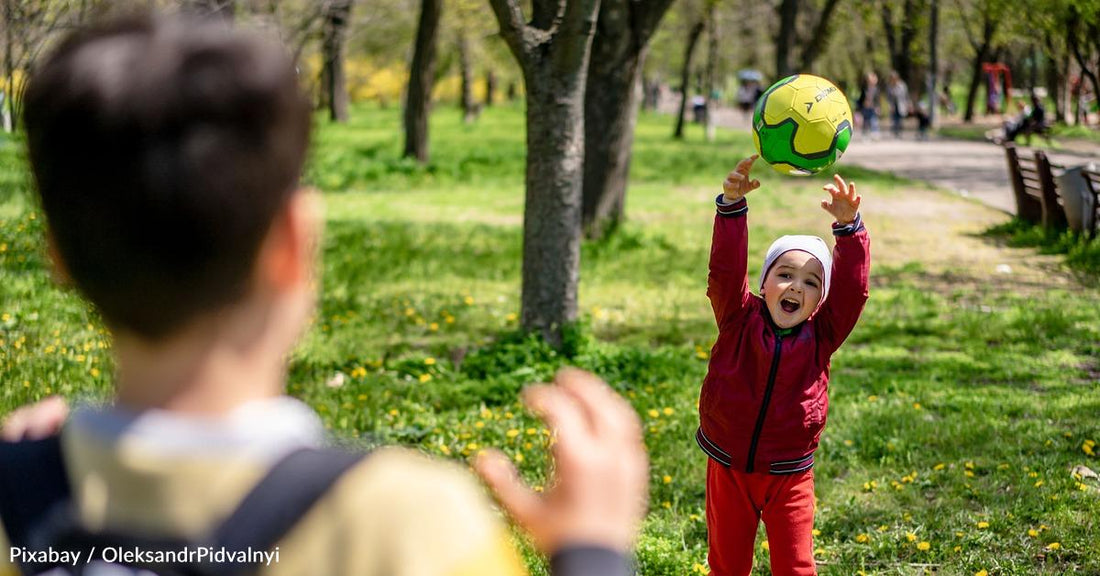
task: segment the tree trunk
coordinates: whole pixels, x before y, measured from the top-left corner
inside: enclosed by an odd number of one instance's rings
[[[775,45],[776,51],[776,79],[785,78],[791,74],[790,53],[791,46],[797,43],[796,34],[797,18],[800,0],[782,0],[778,8],[780,20],[780,25]]]
[[[538,332],[552,345],[559,348],[563,345],[563,329],[577,319],[581,233],[582,189],[585,142],[585,92],[590,51],[600,0],[536,0],[530,25],[525,22],[518,0],[490,0],[503,36],[523,69],[527,98],[527,157],[521,304],[521,321],[524,329]]]
[[[705,23],[701,20],[694,25],[690,31],[688,41],[686,46],[680,82],[682,95],[677,118],[677,121],[674,133],[674,138],[679,139],[683,139],[683,131],[685,111],[691,92],[689,85],[692,60],[695,46],[705,27]]]
[[[442,0],[421,0],[421,10],[412,63],[411,62],[404,117],[406,138],[405,143],[404,157],[412,157],[423,164],[429,160],[428,141],[428,121],[430,112],[437,37],[442,10]]]
[[[1065,123],[1066,119],[1064,71],[1065,67],[1063,65],[1064,57],[1069,55],[1057,49],[1049,32],[1044,34],[1043,42],[1048,58],[1045,74],[1045,84],[1054,103],[1054,117],[1058,123]]]
[[[983,77],[982,66],[986,59],[989,48],[987,44],[983,44],[978,50],[973,61],[972,68],[972,75],[968,92],[965,111],[963,119],[965,123],[973,123],[975,108],[977,94]]]
[[[463,110],[464,123],[468,124],[473,123],[477,117],[477,106],[473,98],[473,74],[471,64],[470,65],[468,42],[466,36],[460,31],[458,41],[458,47],[461,82],[461,91],[460,104]]]
[[[809,41],[805,46],[801,55],[801,72],[813,72],[815,60],[824,53],[827,47],[833,31],[833,14],[840,0],[826,0],[820,16],[815,26]]]
[[[328,107],[330,120],[340,123],[346,123],[348,119],[348,99],[344,61],[344,49],[352,4],[352,0],[332,0],[326,7],[324,17],[323,38],[324,84],[322,89],[325,94],[323,98]]]
[[[486,107],[490,107],[494,104],[496,88],[496,77],[494,71],[490,70],[486,73],[485,83],[486,91],[484,106]]]

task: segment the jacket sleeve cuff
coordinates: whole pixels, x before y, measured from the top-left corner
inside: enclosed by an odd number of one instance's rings
[[[747,212],[747,202],[745,196],[736,201],[731,203],[726,202],[723,194],[719,194],[716,199],[716,208],[719,215],[726,217],[744,216]]]
[[[848,224],[843,224],[836,222],[832,225],[832,229],[834,236],[848,236],[864,229],[864,227],[861,216],[858,212],[854,221]]]
[[[565,546],[554,552],[550,559],[550,572],[552,576],[628,576],[633,573],[627,556],[614,550],[597,546],[577,545]]]

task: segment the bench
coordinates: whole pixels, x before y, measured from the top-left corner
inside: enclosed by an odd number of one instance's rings
[[[1025,136],[1027,146],[1031,146],[1031,136],[1038,135],[1044,138],[1050,146],[1051,140],[1051,134],[1052,124],[1045,121],[1037,124],[1033,123],[1026,123],[1017,131],[1017,136]]]
[[[1084,178],[1092,195],[1092,216],[1090,224],[1085,231],[1090,237],[1095,237],[1100,224],[1097,223],[1100,218],[1100,168],[1097,169],[1086,169],[1082,171]]]
[[[1035,151],[1032,157],[1020,154],[1016,146],[1010,142],[1005,142],[1004,147],[1017,208],[1017,217],[1028,222],[1040,224],[1048,228],[1065,229],[1068,225],[1065,213],[1057,187],[1054,172],[1065,168],[1051,163],[1043,151]]]

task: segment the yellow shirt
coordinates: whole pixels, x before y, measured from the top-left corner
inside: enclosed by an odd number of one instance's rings
[[[279,560],[259,572],[265,576],[303,575],[352,576],[517,576],[525,573],[499,515],[494,512],[482,488],[468,472],[455,465],[433,460],[403,448],[379,449],[346,473],[278,544]],[[106,440],[70,424],[62,434],[62,447],[75,501],[83,522],[93,530],[105,527],[141,535],[195,538],[209,531],[235,509],[241,499],[263,476],[272,463],[241,455],[241,450],[169,450],[123,437]],[[0,576],[16,574],[9,560],[7,540],[0,530]]]

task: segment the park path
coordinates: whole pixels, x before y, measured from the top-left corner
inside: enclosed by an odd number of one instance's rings
[[[1063,266],[1062,256],[1040,254],[1033,249],[1007,247],[1002,240],[986,236],[982,232],[1003,222],[1016,211],[1003,148],[990,143],[938,138],[920,142],[910,130],[897,140],[884,133],[878,140],[857,137],[850,145],[840,165],[856,165],[925,183],[885,197],[867,191],[861,211],[874,223],[877,265],[896,270],[909,270],[908,264],[919,263],[917,269],[899,274],[931,291],[966,295],[959,305],[985,307],[990,296],[1007,291],[1022,292],[1040,297],[1049,289],[1095,290]],[[1100,145],[1079,150],[1050,153],[1052,162],[1069,165],[1100,161]],[[737,130],[749,130],[749,119],[736,110],[719,110],[715,124]]]
[[[997,210],[1011,214],[1015,214],[1015,204],[1003,149],[991,143],[933,137],[924,141],[918,140],[912,130],[903,134],[899,140],[890,136],[887,128],[888,122],[883,122],[883,130],[878,139],[872,139],[856,134],[841,162],[873,170],[890,172],[904,178],[925,182],[934,186],[978,201]],[[1100,165],[1100,145],[1081,143],[1072,150],[1061,150],[1047,153],[1053,163],[1070,166],[1094,162]],[[716,123],[720,126],[738,130],[749,130],[749,118],[734,109],[721,109],[716,112]]]

